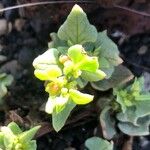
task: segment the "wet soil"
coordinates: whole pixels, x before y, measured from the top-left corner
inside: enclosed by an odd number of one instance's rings
[[[43,83],[34,77],[33,72],[32,62],[35,57],[44,52],[48,48],[47,44],[50,40],[49,33],[56,32],[61,24],[65,19],[73,4],[64,4],[58,5],[54,5],[34,6],[34,7],[11,10],[0,13],[0,55],[4,56],[5,60],[0,58],[0,72],[4,72],[12,74],[14,77],[14,82],[8,89],[9,92],[4,101],[5,107],[0,106],[0,124],[3,125],[12,120],[27,128],[35,124],[39,123],[43,125],[42,130],[38,133],[37,138],[38,150],[85,150],[84,143],[86,139],[94,135],[101,135],[100,126],[98,119],[99,117],[99,112],[96,108],[94,103],[83,108],[82,107],[76,108],[63,130],[58,133],[55,132],[51,126],[51,117],[44,113],[42,105],[47,99],[48,95],[45,93]],[[95,25],[98,29],[100,31],[107,29],[110,37],[119,47],[121,55],[124,61],[124,64],[132,71],[135,76],[140,76],[146,73],[150,77],[150,29],[149,24],[150,18],[141,16],[128,11],[122,10],[118,7],[111,16],[109,12],[113,12],[112,7],[95,4],[82,4],[88,16],[91,23]],[[150,148],[149,137],[137,137],[134,139],[133,150],[147,150]],[[0,0],[0,6],[7,7],[14,5],[33,1],[21,0],[16,1],[12,0]],[[122,150],[123,143],[128,137],[124,135],[120,135],[116,141],[116,150]],[[131,17],[134,18],[134,25],[139,19],[144,22],[137,27],[133,26]],[[143,4],[148,13],[149,9],[145,6],[148,2],[146,0]],[[122,16],[126,19],[127,23],[122,23]],[[139,8],[137,4],[133,3],[133,8]],[[115,15],[119,13],[119,16]]]

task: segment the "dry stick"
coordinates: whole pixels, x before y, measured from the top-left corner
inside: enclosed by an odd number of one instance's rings
[[[128,139],[129,140],[125,142],[123,146],[122,150],[132,150],[133,142],[133,137],[132,136]]]
[[[116,5],[112,5],[116,8],[123,9],[123,10],[134,13],[135,14],[141,15],[146,17],[150,17],[150,14],[143,12],[132,9],[125,7],[121,6],[114,4]]]
[[[92,1],[53,1],[49,2],[45,1],[47,2],[41,2],[29,3],[17,5],[8,7],[1,9],[0,8],[0,12],[6,11],[9,10],[21,8],[26,7],[37,6],[38,5],[53,4],[59,4],[68,3],[66,4],[70,3],[68,4],[77,3],[95,3]]]
[[[53,4],[59,4],[68,3],[66,4],[71,3],[69,4],[74,3],[95,3],[97,2],[89,1],[53,1],[49,2],[45,1],[47,2],[42,2],[28,3],[15,6],[8,7],[6,8],[0,9],[0,12],[6,11],[8,10],[21,8],[25,7],[29,7],[38,5]],[[150,17],[150,14],[143,12],[142,12],[135,10],[125,7],[114,4],[113,6],[116,8],[122,9],[133,13],[147,17]]]

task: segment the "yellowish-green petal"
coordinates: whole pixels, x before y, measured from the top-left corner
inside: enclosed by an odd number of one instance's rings
[[[45,108],[45,112],[49,114],[52,114],[53,110],[55,106],[55,102],[54,99],[50,98],[49,98],[46,104]]]
[[[62,75],[62,72],[60,68],[56,65],[50,65],[48,66],[44,69],[36,69],[34,72],[35,76],[41,80],[53,80]]]
[[[93,99],[95,97],[89,94],[85,94],[73,89],[70,89],[69,92],[70,98],[77,104],[82,104],[80,105],[85,104],[86,104],[91,102]]]

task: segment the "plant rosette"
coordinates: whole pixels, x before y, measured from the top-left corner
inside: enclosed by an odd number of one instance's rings
[[[92,95],[80,92],[79,89],[83,89],[87,84],[89,82],[95,84],[105,79],[110,78],[114,70],[114,67],[119,65],[122,61],[119,56],[119,52],[116,45],[108,38],[105,31],[98,33],[95,27],[89,23],[86,15],[80,6],[75,5],[65,21],[61,26],[58,31],[58,33],[51,33],[52,40],[49,44],[49,48],[46,52],[39,56],[33,61],[33,65],[35,69],[34,73],[36,77],[41,80],[46,81],[45,91],[49,93],[49,97],[45,107],[45,111],[50,114],[52,114],[52,121],[54,129],[58,131],[63,127],[69,115],[73,109],[77,105],[81,105],[90,103],[95,97]]]
[[[27,131],[23,132],[19,126],[14,122],[12,122],[7,125],[9,126],[5,126],[1,127],[0,132],[0,149],[5,150],[35,150],[37,149],[36,140],[32,140],[38,130],[39,130],[40,126],[38,126],[34,127]]]

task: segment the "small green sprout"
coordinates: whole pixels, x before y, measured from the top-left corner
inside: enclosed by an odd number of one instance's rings
[[[117,114],[117,116],[116,116],[119,121],[118,126],[121,131],[126,134],[134,136],[138,136],[149,135],[150,115],[150,92],[146,92],[144,89],[144,82],[143,78],[138,78],[140,79],[135,78],[134,83],[122,89],[119,89],[115,91],[115,93],[117,96],[117,97],[116,101],[120,104],[121,108],[121,109]]]
[[[40,126],[36,126],[36,127],[30,129],[30,130],[23,132],[20,128],[15,122],[12,122],[6,126],[1,127],[0,132],[0,149],[5,150],[36,150],[37,148],[36,141],[34,140],[32,140],[37,131],[39,130]]]
[[[143,78],[139,78],[138,80],[136,77],[132,85],[129,86],[125,88],[116,89],[114,90],[114,94],[118,95],[117,96],[117,100],[116,98],[117,101],[121,106],[123,112],[125,112],[127,107],[135,106],[137,102],[150,100],[150,94],[149,92],[145,92],[144,89],[144,82]]]
[[[13,79],[12,75],[8,75],[5,73],[1,73],[0,76],[0,103],[2,103],[2,99],[7,93],[7,86],[11,85],[12,81],[13,83]]]
[[[112,142],[108,142],[108,141],[98,137],[92,137],[90,138],[85,141],[85,145],[88,149],[89,150],[113,150],[113,143]]]

